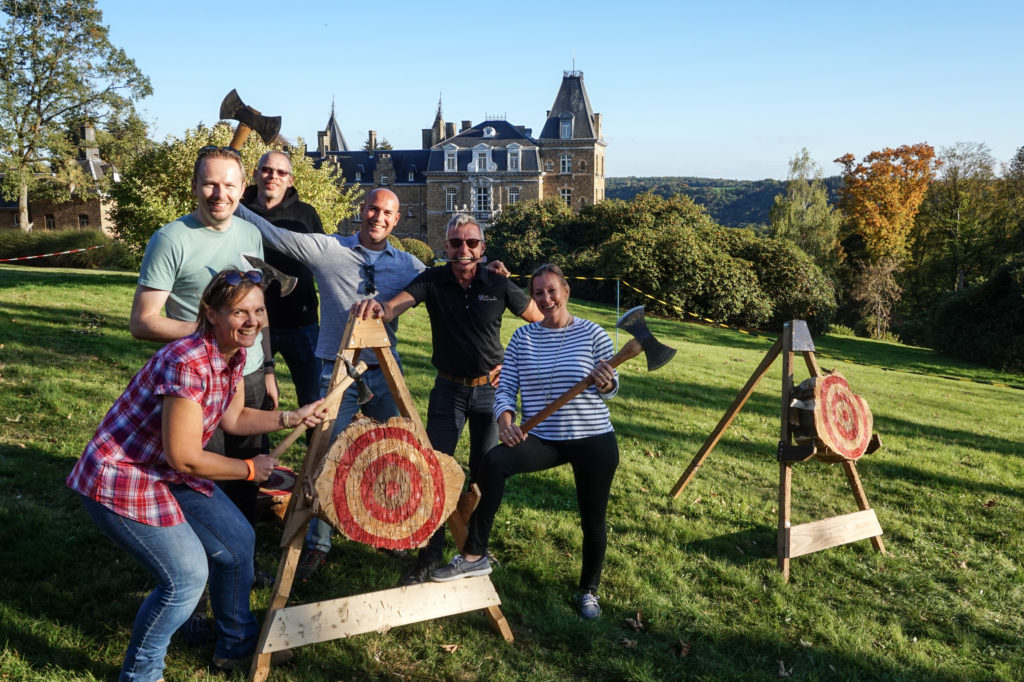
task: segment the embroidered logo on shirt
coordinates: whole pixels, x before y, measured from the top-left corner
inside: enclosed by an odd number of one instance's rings
[[[499,298],[485,294],[478,294],[478,300],[482,302],[497,302]]]

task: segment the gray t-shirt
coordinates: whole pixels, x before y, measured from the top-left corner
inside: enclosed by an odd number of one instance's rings
[[[216,274],[226,267],[250,268],[241,258],[246,254],[263,258],[263,244],[259,231],[250,223],[235,216],[227,230],[218,231],[203,226],[190,214],[169,223],[155,232],[147,245],[140,270],[139,284],[153,289],[170,292],[164,308],[169,319],[192,322],[198,319],[199,301],[205,288]],[[256,344],[248,350],[244,373],[248,374],[262,367],[265,358],[259,338]]]

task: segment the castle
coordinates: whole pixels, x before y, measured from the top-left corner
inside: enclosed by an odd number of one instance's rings
[[[443,248],[444,228],[454,211],[471,212],[485,229],[503,206],[532,199],[559,198],[574,210],[605,199],[605,147],[601,132],[601,115],[593,112],[584,84],[582,71],[565,71],[557,94],[538,137],[534,139],[531,129],[494,118],[476,124],[464,119],[459,127],[443,120],[440,103],[432,127],[422,130],[422,148],[413,150],[377,150],[375,131],[369,131],[369,151],[349,149],[332,110],[325,129],[317,134],[317,150],[305,152],[318,165],[329,162],[342,175],[347,186],[358,185],[366,192],[382,186],[393,190],[400,200],[402,217],[394,234],[419,238],[437,252]]]

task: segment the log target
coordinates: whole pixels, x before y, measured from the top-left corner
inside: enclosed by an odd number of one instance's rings
[[[846,379],[838,371],[822,376],[812,377],[801,383],[793,392],[795,400],[791,406],[791,418],[797,442],[816,441],[822,449],[814,456],[825,461],[856,460],[864,454],[872,438],[873,418],[867,402],[851,390]]]
[[[323,518],[347,538],[376,547],[391,549],[408,549],[424,546],[455,508],[464,480],[463,470],[452,457],[432,449],[416,436],[413,423],[404,417],[396,417],[383,424],[367,420],[352,423],[332,444],[315,485]]]

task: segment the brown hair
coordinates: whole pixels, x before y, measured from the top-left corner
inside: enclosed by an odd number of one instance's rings
[[[540,266],[534,270],[529,279],[529,294],[532,298],[533,292],[533,284],[535,279],[540,276],[546,274],[551,274],[556,276],[565,290],[569,291],[569,286],[562,270],[559,266],[551,263],[547,263]]]
[[[262,291],[262,282],[253,282],[247,277],[245,272],[236,268],[230,267],[219,272],[210,282],[205,289],[200,299],[199,306],[199,314],[197,322],[197,329],[205,334],[212,331],[212,327],[207,317],[207,312],[234,305],[251,291],[258,288]],[[234,285],[228,283],[225,278],[232,273],[236,273],[241,276],[241,281]]]
[[[198,181],[201,164],[208,159],[219,158],[233,160],[238,163],[242,176],[243,182],[245,181],[246,173],[240,152],[230,147],[216,147],[211,145],[203,147],[199,150],[194,166],[192,180],[192,185],[194,188]]]

